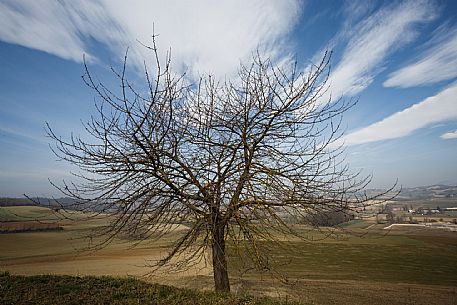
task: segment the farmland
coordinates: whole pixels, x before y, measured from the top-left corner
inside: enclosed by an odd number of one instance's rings
[[[233,292],[295,299],[314,304],[455,304],[457,281],[457,233],[438,229],[406,227],[396,227],[390,230],[384,230],[385,225],[377,224],[373,218],[348,222],[342,230],[328,238],[321,239],[323,232],[312,230],[306,226],[296,227],[315,241],[309,242],[289,238],[283,248],[273,248],[271,255],[275,278],[268,272],[246,271],[243,261],[232,255],[229,266]],[[205,262],[183,273],[160,272],[148,277],[143,277],[149,270],[146,266],[149,260],[157,259],[166,253],[168,243],[180,235],[184,227],[177,227],[176,231],[159,242],[145,241],[132,249],[129,239],[120,238],[99,251],[85,251],[88,241],[82,237],[90,230],[104,224],[106,219],[82,220],[77,214],[71,215],[74,220],[60,219],[51,210],[40,207],[2,207],[0,211],[3,225],[10,221],[16,223],[29,222],[39,218],[39,223],[58,224],[61,230],[0,234],[0,271],[8,271],[12,274],[29,275],[47,274],[66,275],[88,275],[135,276],[148,281],[188,288],[204,290],[212,288],[211,268]],[[271,246],[265,240],[261,246]],[[276,279],[288,279],[286,284]]]

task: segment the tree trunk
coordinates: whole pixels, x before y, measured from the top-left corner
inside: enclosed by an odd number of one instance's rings
[[[226,256],[225,255],[225,226],[218,224],[215,228],[213,232],[212,254],[213,262],[213,273],[214,277],[215,289],[217,291],[230,292],[230,285],[228,276]]]

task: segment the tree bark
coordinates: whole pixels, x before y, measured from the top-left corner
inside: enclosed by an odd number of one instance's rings
[[[217,224],[214,229],[213,234],[212,252],[213,266],[213,271],[215,287],[215,291],[226,292],[230,292],[230,285],[228,276],[226,256],[225,253],[225,225]]]

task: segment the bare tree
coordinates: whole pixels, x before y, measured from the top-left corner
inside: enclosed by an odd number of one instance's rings
[[[340,129],[341,115],[352,106],[354,102],[324,100],[330,55],[326,53],[320,63],[311,67],[305,72],[300,72],[295,63],[278,66],[256,53],[249,65],[241,65],[237,79],[218,83],[213,76],[202,76],[198,82],[192,83],[184,76],[171,72],[169,55],[164,66],[159,61],[154,43],[149,49],[156,55],[155,70],[151,73],[145,65],[146,88],[137,91],[126,75],[127,54],[120,72],[112,69],[121,86],[117,93],[93,78],[87,67],[83,79],[97,94],[96,108],[99,114],[84,125],[92,140],[72,137],[68,140],[61,139],[48,125],[48,133],[55,141],[54,151],[57,156],[79,167],[81,172],[78,176],[85,182],[77,184],[63,182],[59,189],[89,210],[109,214],[112,220],[105,234],[107,243],[121,231],[140,232],[141,238],[158,238],[173,229],[173,223],[186,220],[190,227],[176,242],[167,256],[159,261],[159,265],[178,264],[172,258],[181,257],[180,263],[192,264],[211,251],[215,287],[216,291],[230,291],[227,264],[227,243],[243,255],[248,254],[255,266],[260,269],[268,268],[268,254],[263,251],[260,240],[277,240],[278,232],[300,236],[293,226],[284,220],[286,216],[309,217],[315,213],[358,210],[383,194],[369,198],[361,192],[369,182],[370,178],[351,173],[341,157],[342,149],[335,144],[341,135]]]

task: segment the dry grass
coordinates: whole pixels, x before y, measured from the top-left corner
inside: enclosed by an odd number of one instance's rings
[[[12,304],[16,305],[27,304],[59,304],[63,305],[78,304],[133,304],[170,305],[192,305],[197,304],[232,305],[268,305],[281,304],[277,300],[269,298],[262,298],[250,296],[236,296],[232,294],[224,294],[182,289],[156,284],[147,283],[133,278],[91,277],[49,276],[35,276],[31,277],[13,276],[4,273],[0,275],[0,303],[5,305]]]

